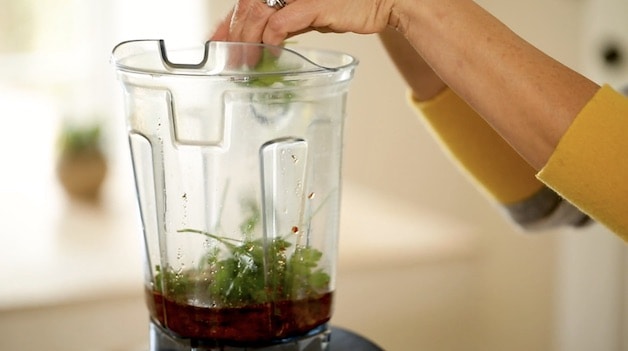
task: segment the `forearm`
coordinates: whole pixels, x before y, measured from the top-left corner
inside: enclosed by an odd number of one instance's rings
[[[521,39],[495,18],[470,0],[405,0],[398,2],[398,7],[393,9],[390,22],[404,36],[447,85],[466,101],[535,168],[539,169],[544,165],[573,119],[599,87],[595,84],[552,59]]]
[[[394,29],[389,27],[379,34],[382,43],[392,61],[410,89],[415,100],[420,101],[426,101],[433,98],[447,86],[409,43],[405,37],[399,32]]]
[[[544,229],[565,225],[580,225],[587,222],[588,217],[572,205],[565,201],[556,193],[547,187],[536,178],[536,171],[511,148],[485,121],[451,90],[445,90],[431,100],[422,102],[411,99],[412,104],[436,138],[449,153],[454,161],[479,187],[484,189],[505,211],[513,221],[527,230]]]
[[[424,121],[439,140],[465,172],[505,209],[514,222],[527,229],[552,227],[565,224],[580,225],[588,217],[566,202],[536,179],[536,171],[525,161],[474,111],[451,91],[444,91],[446,85],[399,32],[391,28],[379,34],[383,44],[411,91],[413,105],[419,109]]]

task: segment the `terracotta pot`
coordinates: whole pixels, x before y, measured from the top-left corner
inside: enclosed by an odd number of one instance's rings
[[[70,152],[62,154],[57,163],[57,175],[61,184],[69,195],[74,198],[92,201],[98,199],[101,187],[105,179],[107,171],[107,162],[101,151],[94,150],[79,152]]]

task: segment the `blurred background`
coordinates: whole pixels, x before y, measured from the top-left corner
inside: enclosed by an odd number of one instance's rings
[[[359,58],[360,64],[350,93],[347,120],[338,294],[332,323],[357,331],[389,350],[570,350],[628,350],[627,255],[625,245],[603,227],[524,234],[512,226],[494,205],[462,175],[439,148],[405,100],[405,88],[375,36],[310,34],[298,37],[298,45],[344,51]],[[122,94],[109,59],[111,50],[119,42],[132,39],[163,39],[180,44],[203,42],[234,1],[192,0],[177,2],[158,0],[0,0],[0,141],[0,350],[147,350],[147,317],[143,299],[140,229],[124,124]],[[480,0],[481,4],[542,50],[598,82],[621,87],[628,83],[628,2],[621,0],[542,0],[514,1]],[[74,179],[85,168],[90,177]]]

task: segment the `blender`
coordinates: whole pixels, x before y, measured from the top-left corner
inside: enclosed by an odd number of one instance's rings
[[[342,53],[319,50],[295,49],[259,44],[210,41],[193,48],[170,49],[163,40],[134,40],[118,44],[113,51],[113,61],[124,92],[127,127],[144,240],[145,293],[150,319],[150,350],[254,350],[319,351],[328,350],[334,293],[341,186],[341,160],[347,91],[357,63],[355,57]]]

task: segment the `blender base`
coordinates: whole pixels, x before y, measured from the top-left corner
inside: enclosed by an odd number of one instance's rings
[[[202,340],[198,340],[174,337],[155,322],[150,321],[150,351],[329,351],[330,331],[327,324],[318,327],[304,336],[281,340],[269,345],[261,347],[217,345],[205,345]]]

